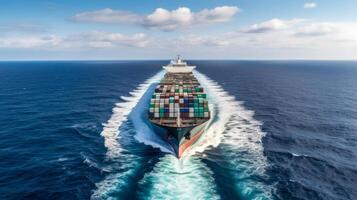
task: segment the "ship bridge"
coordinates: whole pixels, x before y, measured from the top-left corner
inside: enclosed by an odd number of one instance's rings
[[[197,68],[195,67],[197,66],[191,66],[187,65],[187,63],[182,60],[180,56],[177,57],[177,58],[171,61],[169,65],[163,66],[164,69],[169,73],[191,73],[193,69]]]

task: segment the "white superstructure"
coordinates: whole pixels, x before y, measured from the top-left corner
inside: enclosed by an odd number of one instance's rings
[[[170,64],[166,66],[163,66],[163,67],[167,72],[172,73],[191,73],[193,69],[195,69],[196,66],[188,66],[186,62],[184,62],[178,55],[177,59],[171,60]]]

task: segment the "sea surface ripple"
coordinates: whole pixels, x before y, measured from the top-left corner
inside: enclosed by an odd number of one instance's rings
[[[0,181],[0,199],[292,199],[327,199],[349,200],[357,196],[357,70],[357,62],[347,61],[188,61],[199,68],[194,73],[206,90],[213,116],[203,136],[179,161],[173,156],[171,147],[157,137],[145,117],[150,96],[155,86],[163,76],[162,66],[169,61],[66,61],[35,62],[0,62]]]

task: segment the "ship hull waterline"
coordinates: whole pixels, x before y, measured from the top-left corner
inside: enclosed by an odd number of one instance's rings
[[[207,122],[205,122],[201,124],[196,126],[186,127],[174,127],[162,126],[151,122],[153,129],[157,135],[159,135],[161,139],[168,143],[173,148],[175,155],[177,158],[181,158],[185,151],[190,147],[195,144],[198,140],[203,134],[204,133]]]

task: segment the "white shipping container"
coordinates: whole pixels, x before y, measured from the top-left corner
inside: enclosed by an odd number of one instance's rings
[[[194,117],[194,113],[192,112],[190,112],[189,115],[190,118],[193,118]]]
[[[175,113],[178,113],[179,112],[179,108],[175,108]]]
[[[155,113],[159,113],[159,108],[157,107],[154,109]]]
[[[181,103],[184,103],[184,99],[179,99],[180,104]]]
[[[174,113],[169,113],[169,117],[173,118],[174,117]]]
[[[160,108],[163,108],[164,107],[164,103],[160,103]]]
[[[204,116],[205,118],[209,117],[209,113],[208,112],[204,112]]]
[[[159,113],[157,112],[155,112],[154,115],[155,118],[159,118]]]
[[[154,108],[149,108],[149,112],[152,113],[154,112]]]
[[[179,103],[175,103],[175,108],[179,108]]]
[[[190,109],[189,107],[189,112],[192,113],[194,112],[194,108],[192,106]]]

